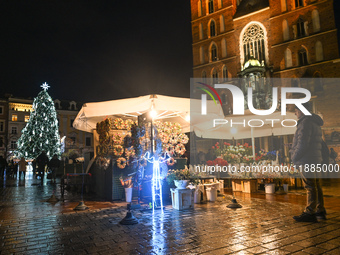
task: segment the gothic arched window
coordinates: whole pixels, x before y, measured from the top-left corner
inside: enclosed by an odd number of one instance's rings
[[[215,69],[214,68],[212,72],[213,84],[219,83],[218,82],[218,71]]]
[[[317,62],[322,61],[324,60],[323,51],[323,47],[321,42],[319,41],[317,41],[315,45],[316,56],[316,60]]]
[[[210,36],[212,37],[216,35],[216,28],[215,21],[213,20],[211,20],[209,27],[210,32]]]
[[[217,48],[215,44],[212,44],[211,49],[211,61],[217,61]]]
[[[226,66],[224,66],[223,69],[223,80],[226,81],[228,80],[228,71]]]
[[[260,61],[260,62],[265,61],[265,42],[264,38],[265,38],[263,29],[257,24],[251,24],[246,30],[243,35],[243,41],[242,39],[243,46],[244,58],[244,62],[245,62],[251,57],[255,58]]]
[[[285,51],[285,67],[287,68],[292,67],[292,54],[290,49],[288,47]]]
[[[282,21],[283,38],[284,42],[285,41],[289,40],[289,29],[288,22],[286,19]]]
[[[304,0],[295,0],[295,6],[296,8],[301,7],[305,6],[304,5]]]
[[[307,52],[306,48],[305,48],[302,46],[298,53],[299,59],[299,64],[300,66],[307,65],[308,65],[308,61]]]
[[[304,20],[301,18],[299,18],[297,24],[297,36],[300,37],[306,36],[305,26],[304,24]]]
[[[214,1],[213,0],[209,0],[208,3],[209,14],[213,13],[214,11]]]
[[[227,57],[227,43],[225,38],[224,37],[221,41],[221,45],[222,57],[223,58]]]
[[[317,11],[316,9],[312,11],[312,15],[313,31],[315,32],[319,32],[320,30],[320,21],[318,9]]]

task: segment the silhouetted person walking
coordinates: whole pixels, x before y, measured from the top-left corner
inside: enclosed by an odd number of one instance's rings
[[[41,177],[41,183],[43,183],[43,181],[45,173],[45,168],[46,166],[49,162],[49,160],[47,156],[45,151],[41,151],[43,152],[37,157],[36,162],[36,163],[38,167],[38,171]]]

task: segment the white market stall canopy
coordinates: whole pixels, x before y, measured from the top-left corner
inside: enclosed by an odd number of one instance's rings
[[[182,127],[182,132],[190,132],[190,124],[189,120],[190,116],[190,106],[194,105],[193,109],[200,109],[201,101],[188,98],[183,98],[158,95],[147,95],[134,98],[130,98],[117,100],[89,103],[85,103],[79,112],[73,124],[73,127],[79,130],[91,132],[96,128],[96,124],[108,117],[128,119],[135,119],[140,115],[153,110],[157,113],[154,119],[155,121],[159,120],[180,123]],[[209,110],[209,114],[213,114],[210,116],[221,116],[223,113],[222,109],[219,104],[215,105],[212,101],[208,101]]]

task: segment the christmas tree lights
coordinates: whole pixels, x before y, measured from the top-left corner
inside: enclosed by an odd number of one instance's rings
[[[33,159],[40,155],[41,151],[45,151],[48,157],[51,158],[55,154],[60,155],[60,140],[58,123],[57,119],[57,115],[54,104],[53,100],[47,92],[47,90],[49,87],[46,82],[41,86],[43,89],[34,100],[33,105],[33,109],[30,115],[29,121],[26,126],[22,131],[22,134],[17,143],[18,145],[17,153],[27,159]]]

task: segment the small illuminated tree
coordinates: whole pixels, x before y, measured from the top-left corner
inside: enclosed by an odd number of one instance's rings
[[[43,88],[43,89],[34,100],[33,105],[33,109],[30,115],[29,121],[26,126],[22,131],[22,135],[18,140],[18,147],[17,151],[19,156],[23,156],[27,159],[33,159],[40,155],[41,151],[45,151],[48,157],[51,158],[55,154],[60,155],[60,140],[58,123],[57,116],[53,100],[47,92],[47,90],[49,87],[46,82],[40,86]]]

